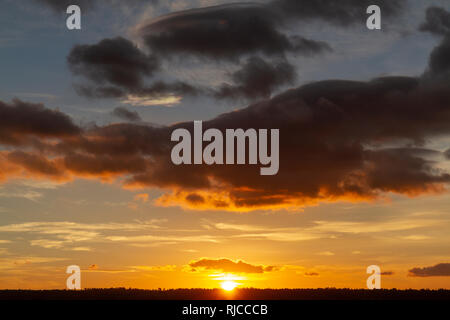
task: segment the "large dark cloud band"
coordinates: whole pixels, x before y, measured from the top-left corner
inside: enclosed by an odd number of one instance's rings
[[[177,203],[193,207],[210,207],[241,210],[306,204],[311,202],[344,199],[371,199],[387,192],[414,195],[429,192],[441,191],[450,180],[449,174],[435,167],[436,161],[445,159],[443,152],[422,148],[426,140],[450,135],[450,92],[439,85],[431,86],[422,79],[392,77],[375,79],[369,82],[339,81],[326,81],[309,84],[240,110],[222,115],[203,124],[204,129],[215,128],[222,130],[229,128],[280,128],[280,168],[278,174],[270,177],[260,176],[257,167],[245,165],[175,166],[170,159],[170,151],[173,146],[169,136],[175,128],[182,127],[192,130],[192,123],[181,123],[171,126],[157,128],[140,124],[115,124],[87,129],[76,128],[67,116],[59,116],[66,123],[48,138],[42,136],[41,127],[36,127],[35,133],[39,140],[39,149],[29,138],[26,150],[3,151],[4,159],[14,160],[12,164],[45,177],[55,178],[56,174],[71,176],[85,176],[103,179],[122,178],[127,187],[156,187],[172,190],[173,194],[162,198],[160,203],[166,205]],[[14,144],[7,138],[13,134],[14,127],[1,137],[4,144]],[[9,112],[21,112],[20,106],[9,107]],[[50,117],[55,113],[44,108],[44,114]],[[62,135],[57,144],[54,139],[57,132]],[[19,125],[16,130],[22,132]]]

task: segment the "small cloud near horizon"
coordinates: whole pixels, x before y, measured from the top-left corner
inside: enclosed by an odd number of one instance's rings
[[[446,276],[450,276],[450,263],[440,263],[433,266],[425,267],[422,268],[418,267],[410,269],[408,275],[414,277],[429,277]]]

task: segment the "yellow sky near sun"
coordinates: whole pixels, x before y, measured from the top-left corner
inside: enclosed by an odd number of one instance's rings
[[[450,288],[449,277],[410,277],[407,272],[412,268],[432,266],[449,261],[450,225],[448,213],[449,199],[444,196],[396,199],[390,202],[359,204],[339,203],[306,208],[302,211],[252,212],[246,213],[182,211],[178,209],[154,207],[153,201],[159,194],[125,193],[121,189],[102,185],[109,192],[90,198],[89,194],[98,184],[89,182],[60,191],[62,195],[70,191],[71,200],[55,201],[52,211],[61,213],[47,218],[39,211],[23,220],[12,219],[0,225],[0,288],[21,288],[48,289],[65,287],[65,267],[74,264],[82,267],[82,287],[109,287],[166,288],[193,287],[220,288],[223,281],[230,278],[242,287],[275,288],[341,287],[364,288],[367,280],[366,267],[373,264],[379,265],[382,271],[394,274],[382,276],[382,288]],[[239,272],[235,269],[221,270],[217,265],[204,263],[194,271],[189,269],[189,264],[203,258],[212,260],[225,259],[236,262],[243,261],[252,272]],[[43,205],[36,201],[35,209]],[[3,215],[13,217],[7,210]]]

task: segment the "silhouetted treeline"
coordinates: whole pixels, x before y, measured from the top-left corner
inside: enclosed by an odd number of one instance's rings
[[[61,290],[0,290],[0,300],[225,300],[229,299],[236,300],[450,300],[450,290],[438,289],[440,290],[413,290],[381,289],[377,290],[355,289],[337,289],[333,288],[319,289],[265,289],[243,288],[236,289],[232,292],[226,292],[220,289],[168,289],[150,290],[117,288],[103,289],[86,289],[77,291]]]

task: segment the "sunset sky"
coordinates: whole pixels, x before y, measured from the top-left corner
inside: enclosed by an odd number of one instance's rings
[[[218,0],[97,0],[0,0],[0,289],[43,289],[66,288],[66,266],[79,265],[82,270],[82,287],[191,288],[217,288],[224,281],[233,281],[242,287],[275,288],[366,287],[366,267],[377,264],[382,270],[382,288],[450,288],[450,54],[450,4],[448,0],[345,0],[341,1],[263,0],[241,3]],[[173,165],[170,156],[170,133],[176,128],[192,129],[194,120],[203,120],[204,128],[280,129],[280,166],[277,176],[260,176],[259,165]],[[66,26],[68,4],[79,4],[82,11],[82,29],[69,31]],[[366,7],[378,3],[382,14],[382,30],[366,29]]]

